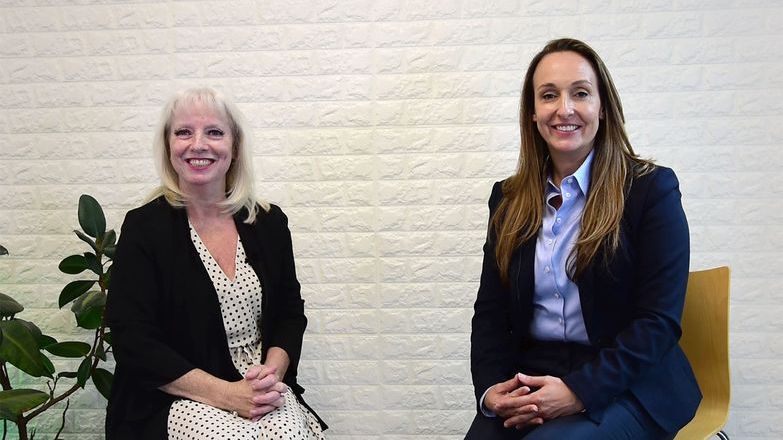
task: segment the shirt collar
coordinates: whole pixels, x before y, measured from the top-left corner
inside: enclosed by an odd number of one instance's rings
[[[594,155],[595,149],[593,148],[578,169],[573,174],[564,177],[564,181],[572,176],[575,180],[583,195],[587,196],[590,188],[590,180],[591,168]],[[548,188],[553,189],[557,192],[559,192],[559,190],[552,181],[551,173],[547,178]]]

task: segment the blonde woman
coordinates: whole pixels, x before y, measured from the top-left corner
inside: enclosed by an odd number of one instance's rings
[[[297,371],[306,319],[295,270],[288,221],[279,207],[255,200],[250,152],[242,116],[232,103],[211,88],[197,88],[177,93],[164,108],[155,136],[155,152],[162,183],[150,202],[126,214],[112,270],[106,318],[111,329],[116,366],[115,377],[107,410],[106,429],[107,439],[186,439],[201,438],[322,440],[325,426],[301,398],[303,390],[297,382]]]
[[[471,364],[478,411],[466,438],[479,440],[508,439],[669,439],[691,419],[702,397],[687,359],[679,347],[680,323],[689,266],[689,233],[674,172],[637,157],[626,135],[620,99],[605,64],[589,45],[574,39],[551,40],[532,60],[523,83],[520,114],[521,146],[517,173],[494,186],[489,202],[490,218],[482,272],[472,325]]]

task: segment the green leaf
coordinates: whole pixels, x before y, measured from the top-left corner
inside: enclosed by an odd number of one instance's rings
[[[10,296],[0,293],[0,317],[11,317],[16,314],[22,311],[24,307]]]
[[[104,255],[110,259],[114,259],[116,252],[116,245],[111,245],[104,247],[103,251]]]
[[[15,319],[27,328],[30,333],[34,338],[39,348],[50,343],[52,338],[47,336],[45,337],[37,325],[29,321],[21,319]]]
[[[49,398],[48,394],[39,390],[27,389],[14,389],[8,390],[0,391],[0,418],[10,420],[16,422],[22,414],[37,407],[46,402]]]
[[[79,222],[81,227],[85,233],[94,238],[96,238],[104,234],[106,226],[105,216],[99,203],[91,196],[83,194],[79,197],[78,214]]]
[[[112,333],[108,332],[107,332],[103,335],[103,339],[107,344],[112,345]]]
[[[78,358],[86,356],[89,352],[91,347],[87,343],[75,341],[68,341],[66,342],[62,342],[51,345],[45,348],[47,351],[57,356],[71,358]]]
[[[97,347],[95,352],[95,356],[99,358],[101,360],[105,362],[107,361],[107,358],[105,350],[101,341]]]
[[[103,247],[114,245],[116,244],[117,234],[112,228],[105,233],[104,238],[102,242]]]
[[[77,274],[82,272],[88,268],[88,263],[83,255],[72,255],[63,259],[58,266],[60,271],[67,274]]]
[[[111,274],[111,270],[113,265],[110,265],[99,278],[99,286],[104,290],[108,290]]]
[[[64,377],[67,378],[77,378],[77,373],[75,372],[61,372],[57,374],[57,377],[60,378]]]
[[[57,343],[58,341],[54,338],[48,335],[43,335],[38,339],[39,343],[39,348],[44,349],[47,347]]]
[[[81,231],[77,230],[73,230],[76,235],[83,241],[89,245],[90,245],[92,249],[97,253],[98,249],[96,241],[91,238]]]
[[[78,326],[87,329],[95,329],[99,327],[101,323],[106,299],[106,294],[100,291],[93,290],[84,294],[78,298],[74,302],[71,309],[76,316]]]
[[[83,253],[85,260],[88,266],[88,269],[94,273],[99,276],[103,273],[103,269],[101,264],[97,257],[94,253],[88,252]]]
[[[89,378],[91,365],[91,357],[86,357],[81,363],[78,369],[77,374],[77,384],[83,388],[86,383],[87,379]]]
[[[113,380],[113,374],[107,370],[100,368],[96,368],[92,375],[92,379],[94,384],[99,392],[108,400],[110,395],[111,388]]]
[[[0,246],[0,255],[8,255],[8,252],[6,248],[1,245]]]
[[[57,342],[53,337],[43,334],[35,323],[21,319],[14,319],[23,325],[28,330],[35,340],[39,350]],[[41,359],[41,363],[46,367],[46,370],[51,374],[47,374],[48,377],[51,377],[55,370],[53,365],[49,359],[41,352],[39,351],[39,355]]]
[[[55,371],[55,367],[51,361],[44,353],[40,352],[39,353],[40,357],[43,364],[45,366],[48,373],[50,373],[46,375],[51,378]]]
[[[107,231],[96,240],[96,244],[99,251],[103,252],[106,247],[116,245],[116,232],[112,229]]]
[[[86,292],[95,284],[95,280],[79,280],[68,283],[62,290],[58,301],[60,309]]]
[[[42,360],[38,342],[35,337],[24,323],[17,319],[0,321],[0,329],[3,334],[3,339],[0,345],[0,358],[12,364],[29,375],[36,377],[46,376],[52,377],[47,364]]]

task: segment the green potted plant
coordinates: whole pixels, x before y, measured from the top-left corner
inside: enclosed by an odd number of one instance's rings
[[[91,380],[102,395],[108,398],[113,377],[112,373],[98,365],[107,360],[107,355],[111,350],[111,335],[106,328],[103,318],[107,292],[117,236],[114,230],[106,230],[106,221],[102,208],[94,198],[88,195],[81,195],[78,206],[78,218],[81,230],[74,230],[75,234],[90,247],[89,251],[65,257],[59,264],[59,270],[67,274],[88,274],[67,284],[62,290],[59,297],[60,308],[70,304],[77,326],[92,332],[92,344],[80,341],[58,341],[42,332],[33,322],[16,317],[25,308],[11,296],[0,293],[0,409],[0,416],[3,426],[3,439],[5,439],[9,421],[16,425],[20,440],[32,439],[35,435],[34,428],[28,432],[28,425],[32,419],[48,410],[61,401],[65,401],[62,422],[55,438],[63,431],[70,396]],[[47,391],[29,388],[14,388],[9,375],[9,364],[27,375],[44,380]],[[65,358],[81,359],[78,369],[74,371],[56,371],[49,355]],[[0,255],[9,254],[6,249],[0,245]]]

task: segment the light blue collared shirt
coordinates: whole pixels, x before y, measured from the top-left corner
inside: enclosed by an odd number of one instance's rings
[[[564,177],[559,188],[548,177],[545,192],[545,209],[542,227],[539,231],[536,244],[534,270],[533,317],[530,328],[531,337],[537,340],[554,341],[570,341],[590,345],[582,313],[578,286],[568,278],[567,268],[568,258],[574,247],[580,231],[580,224],[590,186],[590,172],[595,150],[591,150],[584,162],[573,174]],[[495,414],[483,406],[487,391],[480,398],[480,409],[486,417],[495,417]],[[557,210],[550,204],[550,200],[559,195],[563,198],[561,205]]]
[[[545,208],[542,228],[539,231],[536,243],[534,271],[535,281],[533,300],[533,317],[530,328],[530,334],[533,339],[545,341],[565,341],[589,344],[587,333],[582,313],[578,287],[568,276],[567,266],[569,257],[575,245],[581,229],[580,224],[590,186],[590,172],[594,153],[593,149],[582,164],[573,174],[564,177],[559,188],[552,182],[551,175],[547,180],[545,192]],[[557,209],[550,204],[552,199],[561,195],[562,203]]]

